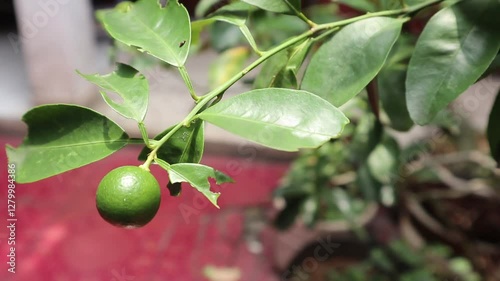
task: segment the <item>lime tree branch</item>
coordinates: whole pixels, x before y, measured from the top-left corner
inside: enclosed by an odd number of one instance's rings
[[[308,38],[313,38],[318,35],[320,36],[325,32],[331,32],[332,29],[337,29],[349,24],[368,18],[384,16],[404,16],[413,14],[427,7],[443,2],[445,0],[434,0],[412,6],[399,9],[370,13],[360,16],[344,20],[324,24],[316,25],[307,31],[295,37],[289,39],[269,50],[265,52],[257,59],[223,84],[201,97],[195,97],[199,100],[196,105],[186,117],[174,127],[161,139],[154,143],[153,148],[146,161],[141,167],[148,169],[150,165],[156,157],[157,151],[173,134],[183,126],[188,126],[192,120],[210,101],[222,94],[235,83],[252,70],[275,54]]]
[[[398,16],[408,16],[430,6],[438,4],[445,1],[443,0],[434,0],[411,6],[404,7],[400,9],[381,11],[382,12],[369,13],[356,17],[344,20],[318,25],[314,28],[322,30],[327,30],[333,28],[344,26],[358,21],[374,17],[380,17],[387,16],[385,17]]]

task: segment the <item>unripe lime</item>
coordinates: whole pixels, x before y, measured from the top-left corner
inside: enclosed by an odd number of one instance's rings
[[[101,217],[111,224],[128,228],[141,227],[151,221],[156,214],[160,206],[161,196],[160,187],[155,177],[148,171],[136,166],[122,166],[111,171],[103,178],[98,187],[96,195],[96,205]]]

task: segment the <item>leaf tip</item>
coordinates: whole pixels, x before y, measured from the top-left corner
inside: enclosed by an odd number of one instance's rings
[[[229,176],[224,173],[214,169],[215,175],[216,184],[219,185],[223,184],[224,183],[233,183],[235,182],[233,178]]]
[[[218,209],[220,209],[219,205],[218,205],[217,201],[221,194],[220,192],[213,192],[209,191],[209,194],[210,192],[212,196],[207,196],[205,195],[214,206]]]

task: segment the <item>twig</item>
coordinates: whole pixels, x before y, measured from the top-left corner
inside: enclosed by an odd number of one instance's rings
[[[432,232],[437,235],[443,240],[454,244],[458,243],[462,240],[460,234],[455,232],[451,231],[443,226],[429,214],[427,212],[420,204],[418,201],[413,198],[414,194],[410,194],[406,197],[408,210],[413,216],[416,219],[425,227]]]

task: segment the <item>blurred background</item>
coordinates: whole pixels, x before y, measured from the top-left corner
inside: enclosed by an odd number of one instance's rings
[[[422,127],[393,128],[383,134],[375,127],[365,92],[343,108],[352,121],[341,141],[331,142],[317,150],[298,153],[281,153],[245,141],[212,126],[206,128],[207,149],[202,162],[226,173],[237,182],[213,188],[222,192],[219,211],[188,186],[184,186],[182,196],[171,198],[165,188],[159,213],[151,223],[142,229],[126,230],[111,226],[100,218],[95,207],[95,191],[100,180],[111,169],[124,165],[138,165],[137,156],[141,147],[128,147],[102,161],[32,184],[19,185],[16,189],[17,218],[16,239],[17,273],[7,273],[8,231],[0,230],[1,270],[0,280],[108,281],[203,280],[231,281],[320,280],[500,280],[500,173],[490,156],[484,134],[492,104],[500,85],[498,69],[493,69],[457,100],[432,126]],[[46,103],[75,103],[96,109],[117,122],[133,136],[140,136],[135,122],[125,119],[107,107],[95,87],[77,75],[75,69],[85,73],[109,73],[117,60],[129,63],[148,76],[151,91],[150,106],[145,122],[151,135],[156,135],[188,113],[193,105],[182,79],[177,72],[147,56],[110,40],[93,14],[96,10],[114,7],[118,1],[9,0],[0,2],[0,142],[18,146],[27,131],[21,116],[31,107]],[[253,59],[251,50],[238,29],[223,23],[217,23],[203,33],[186,65],[198,93],[207,92],[231,73],[231,66],[239,69]],[[289,16],[256,12],[252,14],[250,30],[263,50],[308,28],[301,21]],[[362,14],[359,10],[336,1],[303,1],[306,14],[316,22],[326,22]],[[433,14],[433,10],[422,13],[405,26],[406,45],[412,46],[428,18]],[[260,67],[229,89],[227,96],[250,90],[259,80]],[[203,16],[211,10],[196,8],[198,1],[180,1],[188,8],[193,19]],[[163,187],[169,180],[160,169],[152,169]],[[364,150],[374,138],[384,139],[369,154]],[[386,79],[379,87],[382,92],[397,87]],[[7,215],[7,204],[1,204],[2,217]],[[2,179],[7,178],[7,168],[1,168]],[[0,194],[5,199],[7,191],[2,187]],[[2,148],[2,163],[8,163]]]

